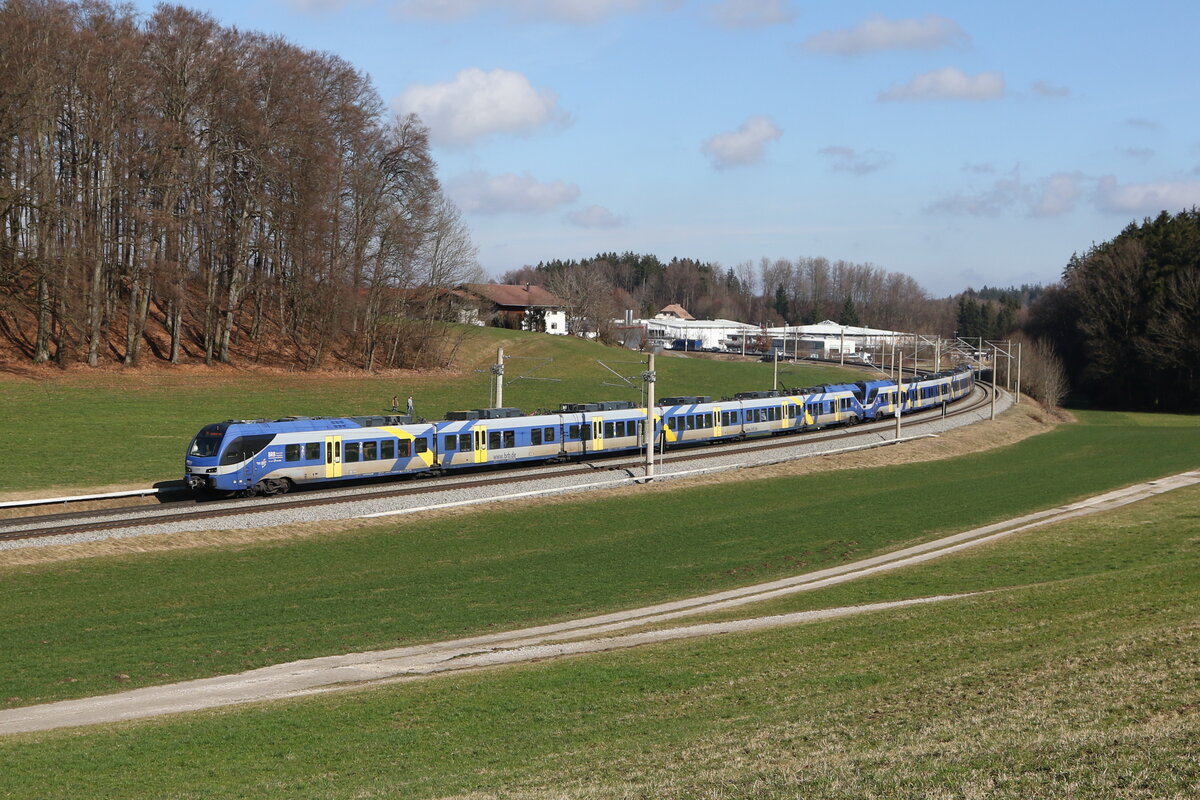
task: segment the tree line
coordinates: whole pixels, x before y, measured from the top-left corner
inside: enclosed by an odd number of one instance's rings
[[[731,267],[689,258],[673,258],[665,262],[653,255],[609,252],[581,260],[553,260],[506,273],[501,280],[507,283],[533,283],[544,286],[573,304],[583,326],[604,333],[605,321],[620,317],[627,308],[640,317],[651,316],[669,303],[679,303],[697,318],[725,318],[773,326],[811,324],[827,320],[896,330],[952,333],[955,309],[952,300],[931,298],[917,282],[907,275],[885,271],[878,266],[817,257],[747,260]]]
[[[1065,364],[1073,392],[1080,401],[1110,407],[1194,412],[1200,410],[1200,211],[1194,208],[1173,215],[1164,211],[1155,218],[1131,223],[1114,238],[1071,258],[1058,285],[1048,288],[1032,307],[1025,329],[1030,337],[1052,344]]]
[[[142,19],[128,7],[91,0],[5,0],[0,9],[0,330],[35,362],[82,360],[94,366],[109,358],[136,365],[147,341],[157,357],[174,363],[189,355],[211,363],[229,361],[238,342],[288,350],[306,367],[346,358],[365,367],[419,364],[445,357],[433,351],[440,332],[430,295],[401,291],[414,286],[449,285],[479,277],[474,248],[457,210],[441,193],[424,128],[416,117],[391,118],[369,78],[335,55],[306,50],[273,36],[223,27],[206,14],[164,4]]]

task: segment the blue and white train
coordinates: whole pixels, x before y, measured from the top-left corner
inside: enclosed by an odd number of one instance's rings
[[[460,469],[520,462],[553,462],[645,448],[647,411],[628,402],[565,404],[558,412],[525,415],[518,409],[505,408],[448,413],[445,421],[413,421],[410,416],[292,417],[275,420],[230,420],[204,426],[190,443],[185,460],[185,481],[198,493],[281,494],[298,485],[383,476],[434,474]],[[873,420],[943,405],[969,395],[973,387],[973,371],[963,368],[918,377],[907,383],[879,380],[778,391],[740,393],[732,398],[714,401],[709,397],[664,397],[656,404],[652,435],[655,448],[796,432]]]

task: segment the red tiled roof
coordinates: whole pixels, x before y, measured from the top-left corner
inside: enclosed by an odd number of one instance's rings
[[[539,286],[533,285],[465,284],[460,288],[488,300],[499,306],[516,307],[568,307],[567,302]]]

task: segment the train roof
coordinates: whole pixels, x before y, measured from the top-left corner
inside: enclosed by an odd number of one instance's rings
[[[526,416],[521,409],[513,407],[505,407],[507,408],[477,409],[445,412],[445,421],[457,421],[487,419],[499,419]]]
[[[292,416],[275,419],[231,419],[215,424],[226,429],[236,427],[254,428],[273,433],[314,431],[336,429],[350,429],[376,427],[409,425],[414,424],[412,417],[407,415],[373,415],[371,416],[337,417],[327,416]]]
[[[692,405],[712,402],[712,396],[670,396],[660,398],[657,402],[657,406],[669,406]]]
[[[560,405],[560,413],[575,413],[601,411],[624,410],[636,408],[635,404],[630,401],[602,401],[591,403],[564,403]]]

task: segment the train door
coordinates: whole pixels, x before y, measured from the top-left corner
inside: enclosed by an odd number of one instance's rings
[[[721,407],[714,407],[712,411],[713,415],[713,436],[717,438],[721,437],[723,428],[722,411]]]
[[[603,450],[603,420],[599,418],[592,419],[592,442],[591,444],[593,451],[598,452]]]
[[[342,477],[343,473],[342,460],[342,438],[339,436],[327,436],[325,438],[326,478],[335,478]]]
[[[481,464],[487,462],[487,428],[483,426],[473,427],[474,443],[474,463]]]

